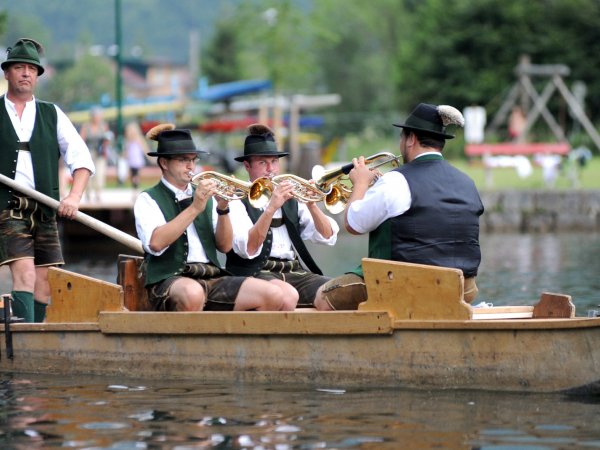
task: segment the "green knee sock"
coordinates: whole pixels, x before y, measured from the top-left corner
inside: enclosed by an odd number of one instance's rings
[[[25,319],[25,322],[31,323],[34,322],[34,301],[32,292],[22,291],[11,291],[12,301],[12,309],[15,316]]]
[[[48,305],[48,304],[45,303],[34,299],[34,320],[37,324],[38,323],[44,322],[46,314],[46,309]]]

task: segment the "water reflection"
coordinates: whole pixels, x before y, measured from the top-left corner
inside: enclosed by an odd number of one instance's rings
[[[0,447],[5,448],[72,448],[147,449],[169,448],[270,449],[411,449],[434,448],[471,449],[489,447],[510,449],[535,448],[600,447],[597,403],[553,395],[515,395],[477,392],[380,390],[376,387],[332,393],[300,386],[228,385],[188,383],[175,390],[168,381],[136,382],[133,386],[122,385],[122,380],[85,377],[79,379],[21,376],[4,380],[0,390],[0,397],[5,402],[0,420]]]

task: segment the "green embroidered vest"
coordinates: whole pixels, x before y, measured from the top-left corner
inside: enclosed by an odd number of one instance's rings
[[[29,149],[31,153],[36,190],[56,200],[60,200],[58,173],[58,164],[60,153],[57,135],[57,112],[53,104],[36,100],[36,112],[35,123],[29,143]],[[13,179],[15,178],[18,152],[17,148],[18,138],[4,105],[5,99],[1,95],[0,100],[0,150],[0,172]],[[0,205],[2,209],[6,208],[14,193],[20,195],[10,188],[0,183]],[[47,216],[54,217],[55,211],[51,208],[41,205]]]
[[[146,276],[146,286],[160,282],[171,276],[180,275],[184,269],[187,261],[188,249],[187,233],[185,232],[160,256],[146,254],[147,271]],[[215,266],[220,267],[217,255],[215,238],[212,220],[212,197],[207,203],[204,211],[196,217],[193,223],[209,261]],[[160,181],[157,185],[145,191],[157,202],[167,222],[175,218],[183,209],[172,191]]]

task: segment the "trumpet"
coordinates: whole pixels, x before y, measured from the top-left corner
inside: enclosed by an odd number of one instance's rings
[[[216,195],[224,199],[229,201],[242,199],[246,196],[250,189],[250,183],[242,181],[230,176],[224,175],[214,171],[205,171],[194,175],[194,174],[190,172],[190,176],[192,176],[191,182],[196,188],[202,180],[212,180],[216,182]]]
[[[344,182],[345,178],[354,167],[353,163],[349,163],[338,168],[327,171],[321,166],[314,166],[312,173],[312,177],[315,181],[315,185],[321,192],[325,193],[325,206],[332,214],[336,214],[344,210],[352,191],[351,187],[347,186]],[[400,158],[389,152],[380,152],[365,158],[365,162],[369,170],[374,170],[384,165],[389,164],[393,167],[398,167],[400,164]]]
[[[308,181],[298,176],[291,174],[282,174],[271,177],[265,177],[257,178],[252,184],[249,199],[250,204],[255,207],[260,207],[256,204],[262,204],[265,198],[267,204],[276,186],[284,182],[290,183],[293,189],[292,192],[294,198],[298,201],[304,203],[322,201],[326,195]]]

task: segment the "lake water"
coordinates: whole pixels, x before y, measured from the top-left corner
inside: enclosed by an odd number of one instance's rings
[[[550,395],[520,395],[480,392],[383,390],[373,386],[353,390],[308,388],[301,386],[227,385],[186,382],[152,381],[97,378],[59,378],[24,375],[16,375],[4,379],[0,388],[0,447],[5,450],[63,448],[90,449],[267,449],[280,450],[303,449],[549,449],[600,448],[599,399]]]
[[[600,397],[568,397],[563,395],[513,394],[484,392],[383,390],[367,384],[361,389],[338,389],[334,386],[240,385],[188,382],[95,377],[53,377],[13,374],[4,375],[0,387],[0,449],[23,449],[71,448],[80,449],[271,449],[275,450],[308,449],[535,449],[600,448]],[[556,235],[493,234],[481,236],[483,259],[478,280],[480,299],[497,304],[534,304],[542,291],[572,294],[579,316],[599,305],[600,236],[593,234],[563,234]],[[108,241],[86,241],[86,254],[80,255],[75,245],[66,250],[67,268],[114,282],[116,276],[115,254],[126,250],[113,248]],[[366,239],[342,235],[335,249],[310,246],[327,275],[337,275],[351,269],[366,252]],[[0,272],[3,293],[10,289],[7,270]]]

